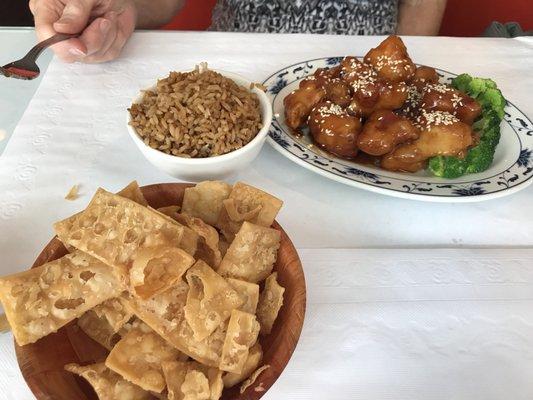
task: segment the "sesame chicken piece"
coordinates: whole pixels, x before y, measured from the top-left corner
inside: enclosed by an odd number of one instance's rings
[[[424,87],[420,104],[421,108],[427,111],[441,111],[450,113],[456,116],[460,120],[465,123],[471,125],[481,113],[481,106],[475,99],[448,85],[444,84],[429,84]]]
[[[376,110],[392,110],[396,109],[401,108],[407,99],[408,95],[407,85],[403,82],[390,82],[383,80],[379,80],[379,97],[377,103],[375,107]]]
[[[358,151],[356,141],[362,126],[359,118],[350,115],[338,105],[327,101],[316,106],[310,114],[308,123],[310,131],[317,145],[326,150],[334,154],[344,158],[352,158],[356,156]]]
[[[438,83],[439,77],[435,69],[431,67],[425,66],[418,66],[412,78],[410,79],[409,84],[415,86],[418,90],[422,91],[424,87],[428,84],[433,84]]]
[[[410,163],[402,159],[392,157],[382,156],[380,164],[381,168],[391,171],[405,172],[409,172],[413,173],[427,168],[427,161],[414,162]]]
[[[407,81],[412,78],[415,73],[416,67],[409,56],[406,48],[401,38],[395,35],[392,35],[388,37],[375,48],[373,48],[364,56],[364,62],[372,66],[376,70],[378,77],[394,82]]]
[[[354,90],[354,95],[348,109],[354,116],[366,117],[370,116],[374,111],[381,110],[392,110],[401,108],[404,104],[408,97],[408,88],[404,82],[393,83],[382,79],[377,79],[373,84],[371,89],[360,89],[353,86]]]
[[[364,125],[362,130],[358,137],[357,142],[358,148],[365,153],[376,156],[380,156],[390,152],[398,145],[419,137],[419,130],[406,117],[400,116],[389,110],[380,110],[373,113]]]
[[[313,75],[317,81],[324,89],[326,93],[324,100],[328,100],[342,107],[346,107],[350,103],[352,94],[351,93],[350,86],[339,77],[341,69],[340,65],[332,69],[324,68],[320,68]]]
[[[402,165],[412,165],[416,163],[420,163],[431,157],[440,155],[451,156],[464,157],[466,151],[473,143],[473,134],[470,126],[462,122],[456,117],[449,113],[440,111],[427,112],[423,110],[421,114],[417,119],[415,123],[420,127],[421,131],[418,139],[400,146],[390,153],[382,157],[381,162],[381,167],[388,170],[398,170],[405,171],[406,169],[399,167]]]
[[[392,110],[402,107],[407,98],[407,85],[403,82],[396,82],[381,78],[373,67],[369,64],[361,61],[354,57],[345,57],[340,64],[340,78],[349,85],[353,94],[352,100],[348,108],[350,113],[356,116],[363,117],[368,117],[374,110],[387,109]]]
[[[326,92],[321,85],[314,77],[310,77],[300,82],[299,88],[294,91],[284,98],[286,124],[293,129],[297,129],[305,123],[313,107],[321,101],[326,94]]]

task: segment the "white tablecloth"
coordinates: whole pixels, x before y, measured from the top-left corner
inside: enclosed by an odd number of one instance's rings
[[[531,359],[533,355],[533,322],[530,316],[532,288],[529,250],[490,251],[485,249],[461,252],[406,250],[349,251],[341,248],[528,247],[533,244],[533,222],[528,209],[533,201],[532,187],[507,198],[475,204],[435,204],[390,198],[337,184],[297,166],[266,146],[251,168],[235,177],[274,193],[286,202],[279,219],[301,252],[309,285],[310,306],[301,344],[289,368],[266,398],[339,399],[466,399],[531,398],[533,391]],[[382,39],[375,37],[352,37],[148,32],[135,34],[119,61],[103,65],[66,65],[54,60],[0,160],[0,275],[26,269],[52,234],[52,223],[82,208],[99,185],[114,191],[136,178],[141,184],[173,181],[144,160],[129,138],[125,130],[126,108],[135,94],[172,70],[185,70],[204,60],[213,67],[233,71],[258,81],[289,64],[308,59],[349,54],[360,55]],[[528,115],[533,115],[533,39],[486,39],[406,38],[413,60],[455,72],[466,72],[495,79],[507,97]],[[0,387],[13,399],[29,399],[9,351],[9,338],[5,334],[0,341]],[[62,199],[73,184],[81,184],[81,198],[73,203]],[[480,261],[468,261],[468,257],[484,258]]]
[[[308,304],[304,328],[296,351],[283,374],[265,396],[265,400],[528,400],[533,398],[533,257],[533,250],[328,250],[304,249],[299,252],[307,274]],[[0,398],[4,400],[33,400],[20,375],[12,349],[11,335],[0,335]]]

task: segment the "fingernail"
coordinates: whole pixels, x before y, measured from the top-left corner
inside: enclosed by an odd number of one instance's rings
[[[86,56],[86,53],[77,48],[73,47],[68,50],[70,54],[71,54],[78,57],[82,57]]]
[[[103,34],[106,34],[109,30],[111,26],[111,22],[108,20],[107,19],[103,19],[100,23],[100,29]]]

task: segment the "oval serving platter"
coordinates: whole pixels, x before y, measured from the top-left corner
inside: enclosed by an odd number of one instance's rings
[[[338,158],[314,146],[309,134],[295,135],[285,122],[283,100],[288,94],[297,88],[301,80],[311,75],[319,68],[332,67],[338,64],[343,57],[325,57],[301,62],[287,67],[271,75],[263,82],[272,103],[274,117],[268,140],[274,148],[289,159],[306,168],[327,178],[349,185],[374,192],[396,197],[438,202],[473,202],[491,199],[508,195],[523,189],[533,182],[533,123],[514,105],[507,101],[505,118],[501,125],[501,137],[491,167],[482,173],[465,175],[456,179],[447,179],[435,177],[426,171],[420,171],[416,173],[402,173],[387,171],[376,167]],[[443,83],[448,83],[457,75],[440,69],[436,69]]]

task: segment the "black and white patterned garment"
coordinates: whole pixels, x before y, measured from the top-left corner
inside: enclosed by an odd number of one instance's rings
[[[397,26],[398,0],[232,0],[218,0],[213,12],[212,24],[210,29],[219,31],[301,33],[342,34],[351,35],[385,35],[394,33]]]

